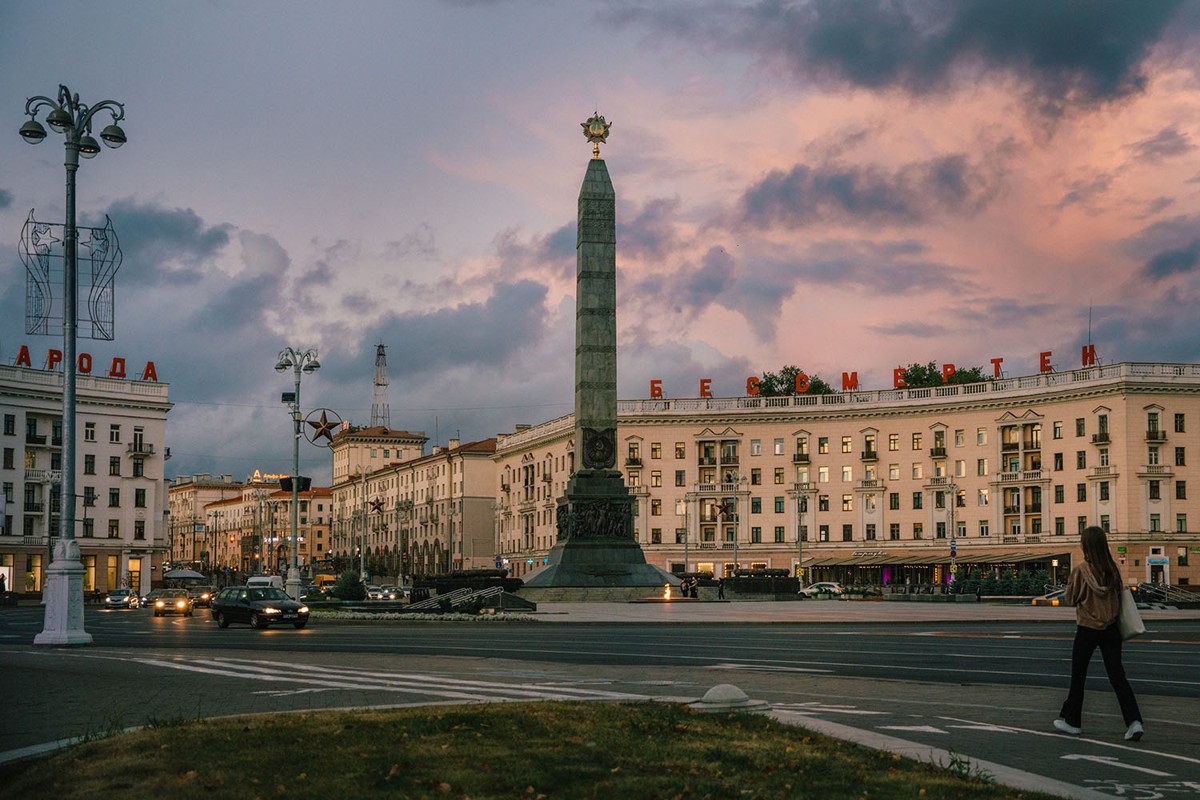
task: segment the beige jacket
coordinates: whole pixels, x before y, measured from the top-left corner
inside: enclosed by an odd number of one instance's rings
[[[1075,606],[1077,625],[1093,629],[1103,630],[1113,623],[1119,614],[1121,587],[1105,586],[1101,584],[1088,563],[1082,560],[1071,569],[1065,593],[1066,603]]]

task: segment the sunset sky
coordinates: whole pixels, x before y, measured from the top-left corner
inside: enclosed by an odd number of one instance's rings
[[[569,413],[573,406],[575,203],[591,151],[579,125],[596,110],[614,124],[604,156],[618,195],[619,396],[636,400],[659,378],[667,397],[695,397],[705,377],[718,397],[744,394],[745,377],[793,364],[836,385],[852,370],[864,389],[890,388],[893,368],[930,361],[1033,375],[1045,350],[1058,370],[1076,367],[1089,336],[1101,361],[1200,362],[1200,3],[1015,1],[628,2],[88,2],[0,0],[0,105],[9,120],[0,151],[0,358],[9,365],[27,344],[37,366],[61,339],[24,334],[25,283],[17,243],[26,216],[61,223],[64,203],[61,136],[31,147],[18,136],[26,98],[68,86],[85,102],[122,101],[128,145],[83,163],[79,173],[79,222],[94,225],[111,215],[125,257],[116,286],[116,340],[79,342],[98,364],[120,355],[137,371],[149,360],[170,389],[167,474],[287,472],[291,456],[290,419],[279,399],[292,380],[272,369],[282,347],[319,348],[322,368],[301,385],[304,409],[328,407],[358,425],[370,422],[375,344],[388,345],[391,427],[427,433],[432,444],[480,439]],[[328,454],[305,444],[303,471],[328,481]]]

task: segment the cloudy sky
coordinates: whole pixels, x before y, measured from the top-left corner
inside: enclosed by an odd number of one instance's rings
[[[135,372],[151,359],[170,390],[167,475],[289,470],[290,420],[278,397],[292,382],[272,369],[281,347],[319,348],[322,369],[302,382],[304,410],[327,406],[358,425],[370,422],[375,344],[387,344],[392,427],[427,433],[432,443],[483,438],[569,413],[573,400],[575,202],[590,153],[579,124],[597,109],[614,124],[604,155],[618,194],[619,395],[639,399],[658,378],[667,397],[696,397],[703,377],[720,397],[743,394],[746,377],[792,363],[839,386],[843,371],[857,371],[862,389],[890,388],[893,367],[930,361],[987,367],[1000,356],[1009,375],[1034,374],[1043,350],[1059,369],[1075,366],[1089,334],[1102,361],[1200,362],[1200,4],[965,0],[775,2],[226,2],[85,2],[0,0],[0,104],[10,122],[0,150],[0,358],[10,364],[24,343],[39,361],[61,340],[24,334],[24,270],[16,247],[26,215],[61,222],[64,204],[61,136],[31,148],[17,135],[26,98],[68,85],[85,102],[124,101],[128,145],[83,163],[78,178],[81,225],[113,220],[125,258],[117,279],[115,342],[80,341],[98,364],[123,356]],[[305,444],[304,471],[327,481],[326,454]]]

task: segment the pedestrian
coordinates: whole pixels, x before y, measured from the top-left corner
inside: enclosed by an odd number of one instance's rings
[[[1089,526],[1081,534],[1082,561],[1072,566],[1065,593],[1066,602],[1075,607],[1077,626],[1072,648],[1070,690],[1053,727],[1072,736],[1082,734],[1082,711],[1088,667],[1094,651],[1100,649],[1107,674],[1118,701],[1127,730],[1123,738],[1132,741],[1140,740],[1145,732],[1138,704],[1122,664],[1122,639],[1117,624],[1123,587],[1120,571],[1110,552],[1105,530],[1097,526]]]
[[[723,600],[725,599],[725,583],[724,578],[720,578],[722,579],[718,579],[717,585],[718,591],[718,599]]]
[[[6,593],[6,577],[4,573],[0,572],[0,597]]]

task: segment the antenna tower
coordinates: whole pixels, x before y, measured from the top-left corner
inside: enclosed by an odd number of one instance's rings
[[[390,416],[388,396],[388,383],[385,345],[381,343],[377,345],[375,361],[370,427],[379,427],[390,428]]]

